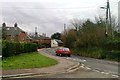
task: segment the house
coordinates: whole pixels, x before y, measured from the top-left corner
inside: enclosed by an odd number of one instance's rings
[[[21,29],[17,26],[17,23],[15,23],[13,27],[6,26],[6,25],[4,22],[2,25],[2,35],[3,39],[11,41],[22,42],[29,42],[31,40],[30,37],[28,37],[27,33]]]
[[[32,38],[32,42],[34,42],[42,44],[50,44],[51,42],[51,38],[47,37],[40,36],[36,38],[34,37],[30,37]]]
[[[36,31],[35,33],[35,36],[29,36],[32,38],[32,42],[35,43],[37,43],[39,46],[39,48],[48,47],[52,46],[51,45],[51,38],[41,35],[38,35]]]
[[[63,46],[63,42],[60,40],[56,39],[52,39],[51,42],[51,47],[56,47]]]

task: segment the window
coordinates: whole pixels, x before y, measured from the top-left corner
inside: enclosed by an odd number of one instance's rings
[[[10,28],[7,28],[7,30],[10,30]]]
[[[15,30],[17,30],[17,27],[15,27]]]
[[[26,38],[23,38],[23,42],[25,39]]]

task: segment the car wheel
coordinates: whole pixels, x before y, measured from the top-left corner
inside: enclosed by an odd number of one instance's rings
[[[62,58],[62,54],[58,54],[61,56]]]
[[[70,53],[68,56],[69,57],[71,57]]]

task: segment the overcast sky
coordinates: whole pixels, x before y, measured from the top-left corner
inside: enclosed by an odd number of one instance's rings
[[[0,19],[1,25],[4,21],[9,26],[13,26],[14,23],[17,22],[19,27],[25,31],[28,32],[33,32],[35,31],[35,27],[37,27],[37,30],[39,34],[46,33],[48,37],[49,36],[54,33],[63,31],[63,27],[64,23],[66,23],[68,27],[71,19],[76,18],[84,20],[88,18],[92,20],[94,20],[95,15],[96,17],[100,16],[104,17],[105,15],[105,10],[100,9],[101,6],[106,6],[106,1],[108,0],[9,0],[0,0]],[[117,17],[118,13],[118,3],[120,0],[110,0],[111,10],[112,14]]]

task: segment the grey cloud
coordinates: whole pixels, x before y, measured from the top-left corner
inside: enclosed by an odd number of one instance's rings
[[[29,31],[33,31],[32,32],[34,31],[34,27],[38,27],[38,32],[44,33],[43,32],[48,34],[53,33],[52,31],[56,32],[54,31],[58,30],[60,31],[59,27],[60,28],[61,28],[64,20],[61,19],[63,18],[59,18],[59,14],[58,16],[56,12],[55,14],[52,10],[47,9],[49,10],[44,9],[46,10],[42,9],[38,9],[37,10],[38,6],[37,4],[37,8],[35,4],[34,5],[33,3],[34,7],[33,9],[22,8],[24,9],[19,8],[17,4],[15,5],[16,4],[8,6],[8,8],[3,8],[2,13],[3,11],[2,15],[3,13],[3,20],[4,22],[14,24],[16,22],[17,22],[21,25],[23,26],[20,26],[24,29],[27,29],[28,27]],[[40,8],[44,8],[44,6],[39,6]],[[27,27],[24,27],[25,26]]]
[[[59,0],[58,2],[53,0],[53,2],[51,2],[47,0],[39,2],[38,3],[33,1],[34,2],[12,2],[14,3],[10,2],[4,3],[1,5],[3,6],[2,10],[2,14],[1,13],[0,16],[2,15],[3,20],[3,22],[5,22],[9,24],[9,26],[12,26],[16,21],[20,27],[26,31],[30,32],[34,32],[35,29],[33,28],[38,27],[38,32],[41,33],[39,34],[46,33],[50,36],[50,34],[55,32],[57,31],[61,32],[63,29],[63,25],[64,23],[68,23],[71,18],[93,18],[95,16],[100,14],[100,13],[104,14],[104,11],[101,12],[98,8],[100,6],[104,3],[106,2],[106,0],[102,0],[102,2],[101,2],[94,0],[90,0],[93,2],[91,2],[87,0],[84,1],[82,0],[68,0],[67,1],[63,0]],[[85,6],[92,6],[92,5],[97,7],[89,8],[80,8],[78,7]],[[83,4],[82,5],[82,1],[85,3]],[[77,1],[79,2],[74,2]],[[115,9],[110,9],[113,10]],[[73,10],[72,8],[73,6]],[[89,2],[91,3],[88,3]]]

